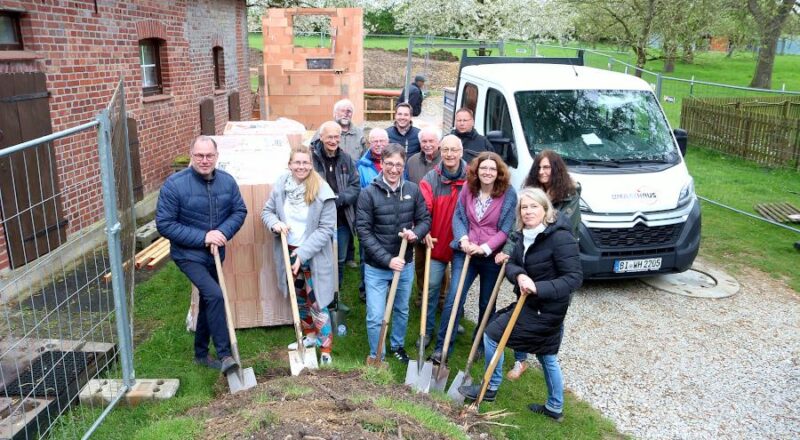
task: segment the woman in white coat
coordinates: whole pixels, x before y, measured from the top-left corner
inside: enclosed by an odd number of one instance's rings
[[[289,161],[289,173],[278,178],[262,212],[262,221],[275,234],[286,233],[291,257],[301,321],[304,333],[303,344],[307,347],[320,346],[322,364],[329,364],[332,359],[333,334],[328,306],[334,298],[334,269],[337,263],[333,260],[332,241],[336,220],[335,194],[330,187],[313,168],[311,152],[306,146],[292,148]],[[281,240],[277,237],[274,241],[275,269],[279,280],[284,279],[286,273]],[[285,285],[279,281],[279,289],[286,296],[288,292]],[[289,345],[289,349],[297,349],[296,342]]]

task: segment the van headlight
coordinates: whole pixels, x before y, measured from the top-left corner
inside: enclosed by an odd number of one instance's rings
[[[584,212],[588,213],[592,212],[590,208],[583,198],[581,197],[579,200],[579,208],[581,212]]]
[[[678,208],[686,205],[694,199],[695,195],[693,180],[694,179],[690,178],[689,182],[681,189],[678,200]]]

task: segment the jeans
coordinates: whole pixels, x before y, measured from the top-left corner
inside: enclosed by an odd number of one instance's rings
[[[174,262],[180,269],[199,290],[199,302],[194,345],[195,357],[204,358],[208,356],[208,348],[209,336],[213,340],[218,358],[221,359],[227,356],[231,356],[230,340],[227,328],[224,301],[218,279],[216,269],[214,265],[209,266],[188,260],[182,260]]]
[[[366,321],[368,340],[370,348],[370,356],[377,357],[377,348],[380,337],[380,332],[388,297],[388,292],[394,273],[391,269],[377,268],[365,263],[365,276],[364,280],[366,288]],[[389,348],[396,349],[404,346],[408,322],[409,302],[414,273],[414,262],[408,262],[401,272],[396,292],[391,320],[391,332]],[[381,357],[385,355],[385,349]]]
[[[495,263],[493,257],[473,256],[468,268],[457,311],[456,319],[451,336],[448,352],[448,357],[451,353],[456,337],[456,330],[464,311],[464,306],[469,289],[476,277],[480,274],[479,303],[479,311],[478,322],[481,321],[500,271],[500,266]],[[458,281],[461,275],[466,254],[456,249],[452,263],[452,271],[450,288],[442,315],[435,351],[440,353],[444,345],[444,340],[452,309],[454,305]],[[495,310],[489,311],[492,315]]]
[[[431,258],[430,267],[428,293],[428,300],[426,320],[426,336],[433,336],[435,332],[435,320],[437,309],[437,304],[439,300],[441,286],[444,280],[448,263],[432,259]],[[442,317],[442,320],[447,319]]]
[[[546,355],[538,354],[536,356],[542,366],[543,373],[548,393],[548,397],[544,407],[556,413],[561,413],[563,409],[563,379],[557,355],[553,354]],[[492,374],[489,384],[488,389],[493,390],[497,390],[501,384],[503,376],[502,373],[503,368],[504,354],[501,353],[500,358],[496,367]],[[498,343],[488,336],[484,336],[483,340],[485,355],[485,367],[487,369],[497,349]]]
[[[338,287],[341,288],[344,275],[344,268],[347,255],[347,248],[352,236],[350,228],[346,225],[337,227],[337,241],[338,275],[339,284]]]

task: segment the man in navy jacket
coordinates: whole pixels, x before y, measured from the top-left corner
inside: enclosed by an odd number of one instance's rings
[[[169,177],[161,188],[156,213],[156,224],[160,234],[170,240],[171,257],[181,270],[199,290],[199,307],[195,335],[195,360],[197,364],[220,370],[224,373],[239,366],[232,359],[223,298],[212,254],[219,252],[220,258],[224,260],[224,246],[241,227],[248,213],[237,184],[232,176],[226,172],[215,168],[218,158],[217,145],[211,137],[199,136],[193,142],[190,150],[192,166]],[[210,358],[208,351],[208,338],[213,339],[218,359]]]

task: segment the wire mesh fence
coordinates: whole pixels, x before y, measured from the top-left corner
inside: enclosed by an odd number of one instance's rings
[[[93,121],[0,150],[0,168],[7,178],[0,194],[2,236],[6,243],[11,269],[0,283],[0,387],[0,438],[29,439],[44,437],[73,439],[88,436],[103,415],[112,408],[116,400],[93,399],[81,405],[80,391],[89,380],[124,376],[127,385],[133,385],[132,346],[129,315],[133,289],[133,264],[124,265],[135,253],[135,222],[125,127],[124,92],[120,81],[108,108]]]

